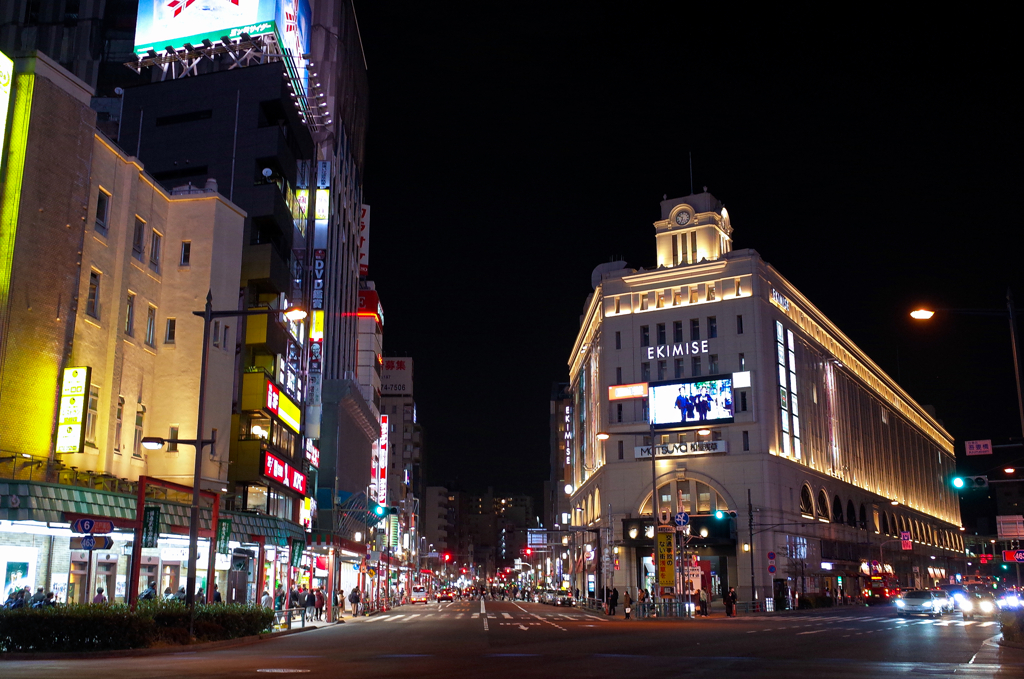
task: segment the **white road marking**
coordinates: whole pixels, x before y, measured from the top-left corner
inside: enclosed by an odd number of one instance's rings
[[[483,621],[483,628],[485,632],[489,631],[485,602],[483,598],[480,598],[480,617]]]
[[[412,619],[416,617],[420,617],[420,614],[412,614],[402,621],[403,623],[412,621]]]
[[[508,613],[506,612],[502,612],[502,616],[507,619],[511,619],[513,617]]]
[[[825,632],[828,630],[812,630],[814,631],[809,631],[797,633],[797,635],[804,635],[815,634]]]
[[[400,620],[406,616],[402,614],[397,614],[395,615],[390,616],[385,620],[388,622],[395,622]]]
[[[536,618],[542,622],[546,623],[563,631],[567,631],[567,629],[550,621],[544,619],[540,616],[536,614],[531,614]]]
[[[480,614],[478,613],[475,613],[471,614],[471,619],[475,619],[480,617]]]

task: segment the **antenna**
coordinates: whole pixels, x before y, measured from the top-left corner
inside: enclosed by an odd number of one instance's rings
[[[693,181],[692,158],[692,151],[689,152],[689,158],[690,180],[690,194],[693,195]]]

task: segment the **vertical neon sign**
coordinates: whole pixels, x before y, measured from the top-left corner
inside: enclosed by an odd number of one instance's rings
[[[377,486],[377,497],[376,501],[380,504],[387,504],[387,474],[389,458],[389,434],[388,415],[384,414],[381,417],[381,435],[379,440],[376,484]]]

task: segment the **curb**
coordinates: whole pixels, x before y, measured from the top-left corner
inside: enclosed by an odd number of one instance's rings
[[[12,653],[0,653],[0,661],[9,660],[42,660],[105,659],[128,657],[140,657],[178,653],[189,653],[238,646],[248,645],[262,641],[284,637],[321,628],[317,627],[308,627],[279,632],[267,633],[234,639],[188,645],[108,651],[57,653],[53,652],[39,653],[16,652]]]

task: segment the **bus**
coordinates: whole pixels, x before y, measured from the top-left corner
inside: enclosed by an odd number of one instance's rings
[[[900,588],[897,579],[891,574],[882,573],[880,574],[871,575],[866,587],[863,591],[864,602],[868,605],[882,604],[886,604],[890,603],[900,595]]]

